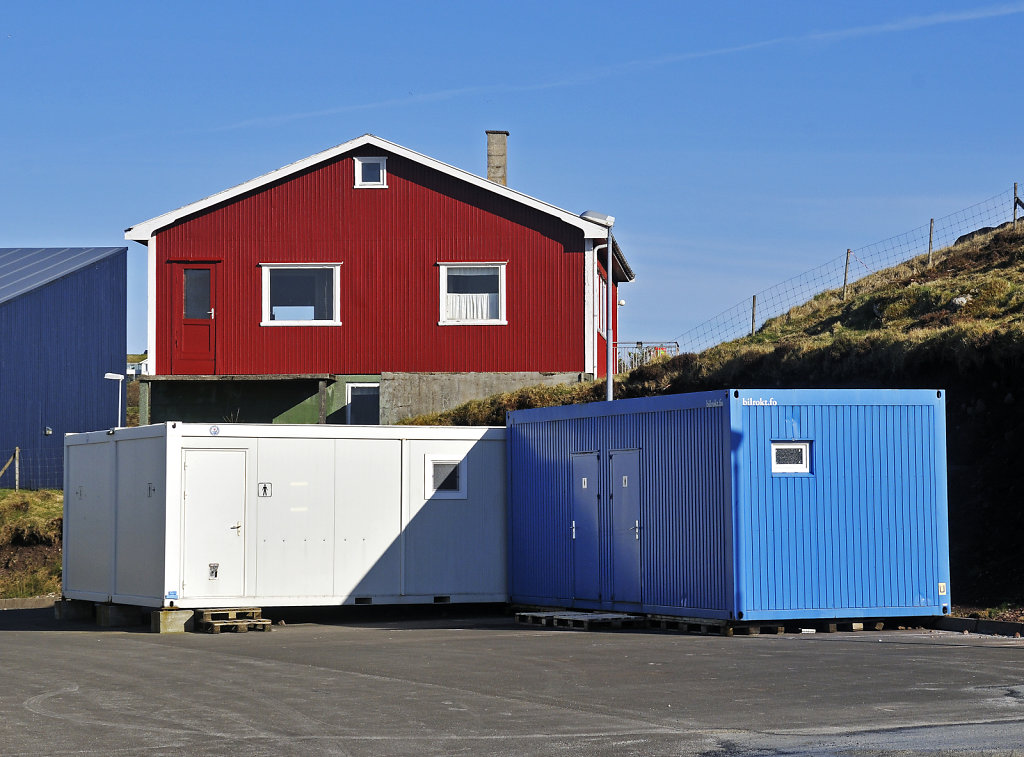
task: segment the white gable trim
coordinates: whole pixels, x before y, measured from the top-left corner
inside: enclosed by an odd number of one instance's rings
[[[555,217],[582,230],[586,239],[607,239],[608,229],[604,226],[582,219],[578,215],[465,171],[370,134],[365,135],[341,144],[190,204],[130,227],[125,232],[125,239],[145,243],[152,239],[159,230],[185,217],[227,201],[332,159],[352,150],[369,145],[416,162],[473,185]]]

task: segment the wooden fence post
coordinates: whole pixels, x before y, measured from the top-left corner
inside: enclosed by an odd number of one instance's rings
[[[844,272],[844,280],[842,294],[842,301],[845,301],[847,296],[848,271],[849,265],[849,261],[851,253],[851,249],[848,248],[846,252],[846,258]]]
[[[933,262],[933,241],[934,221],[934,217],[930,221],[927,267],[931,269]]]
[[[1018,195],[1018,183],[1014,181],[1014,192],[1013,215],[1013,227],[1016,231],[1018,217],[1017,212],[1018,205],[1022,205],[1021,201]]]
[[[751,337],[756,333],[756,293],[752,299],[752,308],[751,331]]]

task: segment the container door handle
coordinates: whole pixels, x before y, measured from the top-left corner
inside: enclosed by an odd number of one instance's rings
[[[574,540],[576,539],[576,527],[575,520],[571,520],[571,539]]]
[[[242,526],[243,525],[239,522],[235,522],[237,523],[229,528],[232,530],[236,530],[236,534],[240,535],[240,530]]]
[[[633,529],[635,533],[635,536],[636,540],[639,540],[639,530],[640,532],[639,520],[635,520],[635,525]]]
[[[211,320],[214,319],[215,315],[215,310],[216,309],[212,308],[208,311],[208,315],[209,315]]]

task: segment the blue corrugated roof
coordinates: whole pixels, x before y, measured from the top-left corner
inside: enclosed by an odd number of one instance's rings
[[[10,300],[114,254],[127,251],[127,247],[74,247],[72,248],[0,248],[0,303]]]

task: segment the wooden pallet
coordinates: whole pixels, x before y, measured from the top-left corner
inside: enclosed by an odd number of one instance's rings
[[[797,633],[820,633],[853,632],[865,630],[881,631],[886,625],[881,621],[849,621],[827,620],[785,621],[742,621],[686,617],[646,616],[612,613],[537,610],[517,612],[515,616],[517,624],[585,630],[647,628],[693,634],[722,636]]]
[[[516,622],[529,625],[580,630],[614,630],[632,628],[646,628],[646,618],[621,613],[564,612],[524,612],[516,614]]]
[[[796,633],[820,633],[853,632],[868,630],[880,631],[885,627],[884,621],[823,621],[819,620],[797,621],[777,621],[751,622],[708,619],[653,617],[648,620],[651,628],[706,635],[720,635],[724,636]]]
[[[520,612],[515,614],[515,621],[520,624],[541,626],[544,627],[549,627],[554,625],[554,617],[559,613],[555,612]]]
[[[238,633],[243,633],[253,630],[268,632],[272,630],[272,622],[268,619],[237,619],[233,620],[209,621],[196,621],[196,630],[216,634],[225,630]]]
[[[663,630],[706,635],[733,636],[735,631],[746,634],[747,628],[741,629],[724,621],[709,619],[671,618],[654,617],[648,619],[648,627]]]
[[[225,630],[230,632],[243,633],[253,630],[268,632],[272,630],[272,620],[261,618],[261,608],[213,608],[196,610],[194,617],[195,630],[208,633],[220,633]]]

